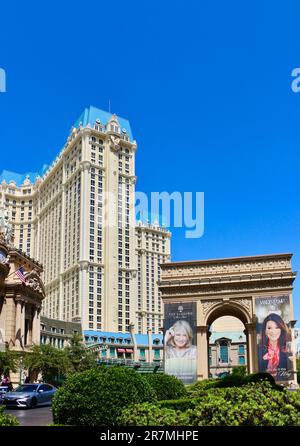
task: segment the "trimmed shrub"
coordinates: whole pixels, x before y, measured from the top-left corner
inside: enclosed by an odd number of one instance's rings
[[[196,398],[192,399],[186,398],[185,399],[161,401],[157,403],[157,407],[162,408],[172,409],[173,410],[183,412],[187,411],[189,409],[193,409],[201,402],[201,398]]]
[[[145,375],[145,377],[155,392],[157,397],[158,401],[162,400],[177,399],[187,396],[187,391],[183,383],[177,378],[174,376],[162,373],[160,374],[149,374]]]
[[[219,378],[214,378],[216,379],[207,379],[199,381],[193,384],[191,384],[186,387],[188,394],[193,393],[194,391],[212,388],[217,387],[220,380]]]
[[[0,426],[17,426],[19,425],[19,421],[14,417],[8,414],[5,414],[4,411],[4,406],[0,406]]]
[[[276,385],[274,377],[268,373],[254,373],[256,374],[251,374],[246,376],[245,378],[245,382],[248,383],[256,383],[262,381],[268,381],[272,386]]]
[[[233,387],[239,387],[245,385],[245,377],[241,375],[237,374],[236,375],[232,374],[227,376],[226,376],[223,378],[219,379],[218,384],[217,382],[216,387],[222,388]]]
[[[220,388],[241,387],[246,385],[250,383],[259,383],[263,381],[266,381],[270,383],[274,389],[280,390],[284,387],[276,385],[275,381],[272,375],[265,373],[259,373],[247,375],[244,375],[242,371],[237,371],[237,372],[227,376],[223,378],[203,380],[189,386],[188,386],[187,390],[190,397],[197,397],[203,395],[203,391],[208,389],[215,388]]]
[[[202,398],[191,399],[189,404],[187,401],[160,402],[154,405],[147,405],[141,404],[125,409],[122,413],[119,420],[122,425],[139,426],[162,426],[166,425],[175,426],[280,426],[292,425],[300,426],[300,394],[296,392],[290,392],[285,389],[281,392],[274,390],[269,382],[255,383],[240,387],[209,389],[203,392]]]
[[[172,409],[164,408],[162,409],[154,404],[145,403],[143,404],[135,405],[127,408],[123,410],[121,415],[118,420],[120,425],[125,426],[179,426],[186,425],[186,423],[182,423],[182,419],[184,418],[184,412],[177,412]]]
[[[53,424],[91,426],[111,426],[116,425],[117,419],[123,408],[134,402],[139,403],[156,401],[156,395],[148,382],[142,375],[131,369],[120,367],[112,367],[106,368],[104,367],[73,374],[68,377],[63,386],[59,388],[54,397],[52,406],[53,418]]]

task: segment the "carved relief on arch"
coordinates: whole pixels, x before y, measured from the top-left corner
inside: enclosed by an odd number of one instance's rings
[[[247,312],[248,312],[251,317],[252,313],[252,303],[251,299],[248,299],[244,298],[246,299],[242,299],[231,301],[238,304],[245,308]]]
[[[229,315],[235,316],[236,317],[245,323],[250,323],[252,319],[251,299],[236,299],[224,298],[220,300],[201,301],[202,305],[204,317],[207,323],[210,318],[211,314],[215,311],[218,313],[218,317]],[[224,312],[222,311],[223,307],[227,307],[227,311]],[[231,307],[232,311],[228,311],[228,307]]]
[[[204,316],[206,316],[211,309],[213,307],[217,305],[222,303],[222,300],[211,300],[207,301],[201,301],[203,312]]]

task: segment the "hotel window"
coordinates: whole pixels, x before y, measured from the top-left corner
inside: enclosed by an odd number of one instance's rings
[[[245,356],[239,356],[239,365],[245,365]]]
[[[244,345],[239,345],[239,355],[244,355],[245,353],[245,349]]]
[[[220,362],[223,363],[228,363],[228,347],[227,342],[224,341],[220,343]]]

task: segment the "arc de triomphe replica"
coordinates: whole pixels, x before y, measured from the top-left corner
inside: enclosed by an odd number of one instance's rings
[[[206,260],[181,262],[172,262],[161,265],[162,271],[159,287],[162,293],[163,304],[168,304],[190,302],[196,302],[197,352],[197,380],[208,378],[208,358],[209,328],[216,319],[223,316],[235,316],[244,324],[248,349],[247,365],[249,373],[259,372],[258,360],[256,323],[257,325],[256,303],[258,299],[274,298],[284,296],[287,303],[286,307],[288,312],[288,325],[291,335],[291,344],[294,349],[295,341],[295,322],[293,312],[293,301],[292,297],[293,283],[296,277],[296,272],[292,272],[291,263],[292,254],[280,254]],[[292,381],[296,383],[296,361],[294,353],[292,358],[293,364]]]

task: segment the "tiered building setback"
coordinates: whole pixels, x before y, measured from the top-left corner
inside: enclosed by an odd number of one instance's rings
[[[157,286],[160,272],[159,264],[170,260],[170,233],[157,225],[136,225],[134,204],[135,198],[135,154],[138,146],[133,138],[129,121],[93,107],[88,107],[81,115],[73,126],[65,145],[50,167],[39,172],[21,175],[3,170],[0,178],[0,206],[8,210],[10,221],[13,227],[14,245],[41,263],[44,268],[43,277],[46,293],[46,298],[43,305],[43,314],[50,318],[74,322],[81,321],[83,330],[103,330],[121,332],[128,332],[133,323],[137,332],[151,329],[156,332],[162,326],[163,310]]]

